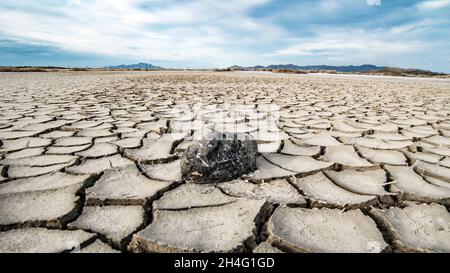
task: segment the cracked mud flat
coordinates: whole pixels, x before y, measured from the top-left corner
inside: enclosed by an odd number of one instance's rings
[[[164,252],[372,252],[450,252],[450,81],[446,80],[238,73],[186,72],[89,72],[85,73],[11,73],[0,76],[0,252],[69,252],[73,253]],[[250,134],[258,144],[257,170],[230,182],[202,185],[186,183],[181,177],[180,160],[188,146],[201,138],[203,130]]]

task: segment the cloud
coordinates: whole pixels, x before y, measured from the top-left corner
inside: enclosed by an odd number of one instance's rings
[[[166,1],[164,6],[160,6],[150,10],[141,9],[140,4],[157,4],[158,0],[152,2],[137,0],[126,1],[122,0],[114,1],[95,0],[93,1],[78,1],[75,6],[73,0],[65,6],[46,7],[45,12],[51,14],[44,14],[43,9],[29,1],[25,1],[15,4],[14,8],[0,8],[0,18],[3,27],[0,33],[4,36],[24,42],[55,46],[68,51],[104,54],[113,56],[144,57],[148,59],[173,59],[171,60],[194,58],[225,58],[239,53],[227,52],[226,47],[239,40],[247,43],[262,42],[272,35],[284,32],[269,24],[264,24],[244,15],[247,9],[268,2],[264,0],[242,1],[244,0],[186,2]]]
[[[372,61],[384,59],[383,57],[401,54],[407,54],[417,52],[423,49],[423,44],[419,41],[397,41],[393,38],[394,32],[393,30],[386,31],[380,30],[372,32],[368,32],[364,30],[340,29],[341,30],[325,31],[317,34],[316,37],[307,39],[300,39],[289,46],[278,50],[272,54],[276,56],[310,56],[319,55],[326,59],[345,59],[355,61],[359,59],[363,59]],[[399,33],[399,30],[395,30],[395,33]]]
[[[380,0],[310,0],[300,1],[242,0],[199,0],[195,1],[175,0],[65,0],[45,0],[39,1],[23,0],[19,1],[0,1],[0,39],[7,39],[21,45],[28,45],[32,48],[64,55],[68,63],[73,55],[74,61],[82,54],[91,57],[95,55],[96,64],[102,60],[110,65],[113,60],[153,60],[168,64],[196,64],[202,67],[225,66],[235,64],[249,65],[285,62],[309,64],[344,61],[358,63],[368,61],[378,64],[382,62],[393,62],[396,66],[411,65],[442,68],[450,47],[448,39],[450,32],[447,26],[450,21],[437,7],[446,7],[445,0],[423,1],[412,0],[405,4],[400,1],[386,1],[377,8],[370,6],[382,4]],[[4,45],[0,50],[0,55],[7,50]],[[29,58],[37,58],[35,53]],[[438,53],[442,58],[435,58]]]
[[[450,0],[427,0],[429,1],[425,1],[418,4],[418,8],[422,10],[435,10],[444,8],[450,6]]]
[[[79,6],[81,4],[81,0],[66,0],[67,4],[70,6]]]
[[[375,5],[381,5],[381,0],[366,0],[368,5],[372,6]]]

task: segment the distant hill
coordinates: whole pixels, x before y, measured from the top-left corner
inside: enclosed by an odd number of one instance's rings
[[[109,66],[105,68],[109,69],[164,69],[161,67],[146,63],[139,63],[137,64],[133,64],[127,65],[121,64],[123,65]]]
[[[367,64],[356,66],[351,65],[349,66],[340,66],[318,65],[314,65],[300,66],[292,64],[279,64],[275,65],[263,66],[260,65],[248,67],[237,66],[237,65],[230,67],[231,70],[250,70],[271,69],[275,69],[298,70],[305,70],[326,71],[347,72],[354,72],[375,71],[382,70],[386,67],[380,67],[373,65]]]
[[[237,65],[234,65],[225,69],[232,70],[250,70],[250,68]]]
[[[398,76],[422,76],[426,77],[441,76],[447,76],[447,74],[443,73],[439,73],[426,70],[416,69],[394,68],[396,67],[386,67],[381,70],[376,70],[359,72],[362,74],[373,74],[377,75]]]
[[[333,70],[337,72],[351,72],[372,71],[380,70],[384,69],[384,67],[380,67],[373,65],[367,64],[356,66],[351,65],[349,66],[340,66],[318,65],[298,66],[296,65],[289,64],[287,65],[272,65],[268,66],[268,68],[277,69],[281,69],[302,70]]]
[[[244,71],[269,71],[277,73],[293,73],[297,74],[321,72],[326,73],[352,73],[357,74],[378,75],[393,76],[416,77],[438,77],[449,78],[450,74],[440,73],[420,69],[388,67],[381,67],[369,64],[354,66],[355,65],[343,66],[315,65],[300,66],[292,64],[280,64],[276,65],[262,66],[261,65],[245,67],[236,65],[221,70],[224,71],[233,71],[237,70]]]

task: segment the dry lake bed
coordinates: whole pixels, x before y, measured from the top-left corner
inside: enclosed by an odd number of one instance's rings
[[[0,81],[0,252],[418,252],[450,252],[450,80],[336,75],[301,75],[231,72],[73,72],[69,73],[1,73]],[[257,169],[234,180],[220,183],[186,183],[181,176],[180,161],[188,146],[199,140],[204,130],[210,130],[251,135],[258,143]]]

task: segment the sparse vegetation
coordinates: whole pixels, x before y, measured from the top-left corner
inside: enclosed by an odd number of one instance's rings
[[[230,72],[234,70],[230,68],[221,69],[217,68],[216,68],[212,70],[215,72]]]
[[[89,71],[89,69],[85,68],[80,68],[76,67],[72,68],[65,67],[51,66],[1,66],[0,68],[0,72],[46,72],[67,71]]]
[[[389,67],[378,67],[373,65],[351,66],[328,66],[324,65],[312,66],[299,66],[290,64],[292,65],[284,65],[256,66],[246,67],[235,65],[225,69],[216,69],[213,71],[264,71],[276,73],[283,73],[302,74],[315,73],[338,74],[353,74],[376,75],[392,76],[415,77],[450,77],[450,74],[441,73],[418,69],[409,69]],[[370,68],[377,68],[372,70],[366,70]]]
[[[0,67],[0,72],[47,72],[48,70],[44,68],[38,67]]]
[[[71,68],[70,71],[90,71],[88,69],[84,68],[80,68],[74,67],[76,68]]]
[[[415,69],[408,69],[389,67],[387,67],[381,70],[373,71],[360,72],[362,73],[360,74],[382,75],[389,76],[395,76],[414,77],[438,77],[447,76],[447,74],[443,73],[439,73],[425,70]]]
[[[307,74],[310,72],[303,70],[299,70],[283,69],[268,69],[272,72],[277,73],[283,73],[300,74]]]

